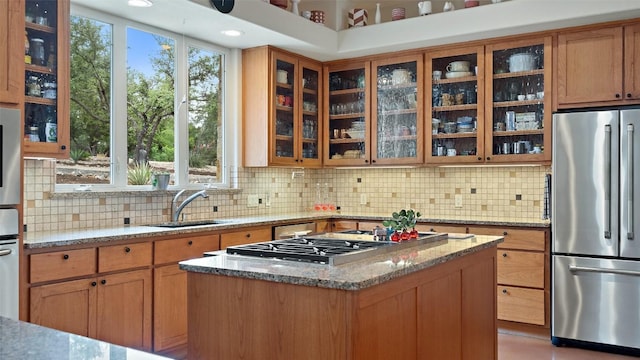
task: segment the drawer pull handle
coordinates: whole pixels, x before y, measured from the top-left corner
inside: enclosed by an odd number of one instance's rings
[[[435,232],[435,229],[434,228],[430,228],[430,232]]]
[[[97,282],[93,281],[91,284],[91,286],[95,287],[96,285],[97,287]]]
[[[508,291],[505,289],[503,289],[502,292],[504,294],[508,294]]]
[[[191,246],[193,243],[193,241],[188,241],[188,245]]]
[[[64,254],[63,257],[64,260],[68,260],[69,259],[69,255],[68,254]]]
[[[507,230],[506,232],[505,230],[503,233],[503,236],[507,236],[508,234]]]
[[[129,247],[125,247],[125,252],[127,253],[131,252],[131,249]]]
[[[507,253],[503,253],[502,256],[506,258],[507,257]]]
[[[101,279],[101,284],[105,285],[107,281],[104,279],[102,281]]]
[[[251,236],[251,234],[249,233],[245,235],[247,236],[245,237],[250,238]]]

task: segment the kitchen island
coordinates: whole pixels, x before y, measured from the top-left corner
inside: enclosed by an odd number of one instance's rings
[[[208,257],[181,262],[179,267],[188,271],[188,354],[190,358],[257,359],[497,359],[496,298],[496,247],[503,237],[491,236],[473,236],[462,239],[449,238],[376,256],[337,266],[234,255],[219,251]]]

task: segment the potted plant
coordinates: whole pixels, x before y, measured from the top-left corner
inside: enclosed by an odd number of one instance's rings
[[[411,238],[417,238],[418,233],[415,229],[415,225],[418,219],[422,214],[411,209],[407,210],[403,209],[398,212],[393,212],[391,219],[383,221],[383,225],[394,230],[394,232],[391,236],[391,241],[397,241],[408,240]],[[408,229],[412,229],[409,233]]]

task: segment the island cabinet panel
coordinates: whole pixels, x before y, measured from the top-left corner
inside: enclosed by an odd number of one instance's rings
[[[188,358],[253,359],[333,359],[337,360],[440,359],[454,360],[497,359],[496,296],[496,247],[491,247],[363,289],[350,291],[194,272],[188,272]]]
[[[339,360],[346,359],[347,340],[346,314],[350,296],[345,291],[215,275],[188,272],[189,321],[188,346],[188,357],[195,359],[332,359]]]

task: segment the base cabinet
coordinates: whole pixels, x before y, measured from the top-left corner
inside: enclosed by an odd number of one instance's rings
[[[187,285],[187,276],[186,272],[179,269],[178,264],[173,264],[155,268],[154,275],[154,347],[154,351],[162,351],[180,346],[186,345],[187,341],[187,328],[186,309],[187,299],[186,293]]]
[[[145,350],[151,350],[151,270],[138,270],[117,274],[32,287],[30,291],[31,299],[31,322],[40,325],[129,347]]]

